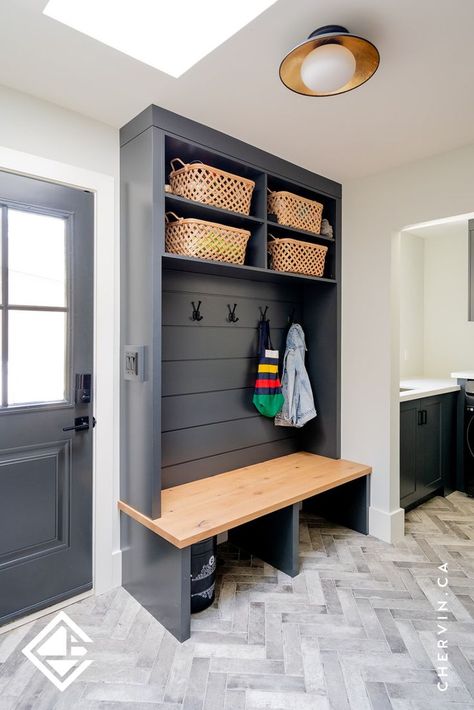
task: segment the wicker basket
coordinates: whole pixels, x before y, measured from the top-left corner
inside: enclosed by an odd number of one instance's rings
[[[252,180],[235,175],[202,163],[198,161],[186,164],[178,157],[171,161],[172,170],[169,177],[171,188],[173,193],[194,201],[245,214],[249,214],[252,195],[255,184]],[[179,163],[183,167],[176,169],[174,163]]]
[[[244,263],[247,242],[250,236],[250,231],[192,218],[179,218],[174,212],[167,212],[165,217],[166,221],[166,252],[206,259],[239,264]],[[170,214],[176,221],[169,221]]]
[[[268,213],[276,215],[278,223],[283,225],[288,226],[318,234],[320,234],[323,205],[319,202],[302,197],[287,191],[279,191],[273,192],[269,190],[268,199]]]
[[[328,247],[287,238],[278,239],[269,234],[272,240],[268,244],[268,251],[272,258],[272,268],[277,271],[282,271],[322,277],[324,273],[325,259]]]

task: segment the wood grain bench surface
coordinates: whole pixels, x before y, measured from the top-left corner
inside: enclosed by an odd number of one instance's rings
[[[313,496],[369,474],[373,471],[369,466],[341,459],[337,460],[305,452],[292,454],[163,490],[161,494],[162,516],[153,520],[120,500],[118,504],[120,510],[179,548],[184,548],[192,544]]]

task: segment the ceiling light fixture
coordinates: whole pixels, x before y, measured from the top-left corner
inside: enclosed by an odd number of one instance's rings
[[[283,60],[279,68],[280,79],[287,88],[297,93],[309,96],[331,96],[347,92],[360,86],[373,76],[379,65],[380,57],[378,50],[370,41],[352,34],[344,27],[337,25],[327,25],[312,32],[309,38],[292,49]]]
[[[220,0],[107,0],[49,0],[43,12],[47,16],[144,63],[177,78],[271,6],[277,0],[238,0],[232,3],[227,3]]]

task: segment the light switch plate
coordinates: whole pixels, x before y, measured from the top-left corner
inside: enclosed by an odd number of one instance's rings
[[[124,378],[129,381],[142,382],[145,380],[145,346],[126,345],[124,351]]]

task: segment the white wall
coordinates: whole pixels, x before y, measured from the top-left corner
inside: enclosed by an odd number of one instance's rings
[[[343,253],[342,456],[371,464],[374,470],[371,489],[370,529],[373,534],[390,541],[403,536],[403,512],[399,508],[399,288],[400,230],[410,225],[474,211],[474,145],[410,164],[388,172],[346,183],[343,192],[344,242]]]
[[[99,593],[120,583],[120,556],[119,519],[116,503],[119,491],[118,466],[118,376],[119,230],[119,139],[118,130],[51,104],[0,86],[0,168],[92,190],[95,194],[95,262],[96,266],[95,283],[95,411],[99,423],[94,432],[94,464],[95,588]]]
[[[424,299],[425,239],[408,233],[402,233],[400,244],[400,377],[405,378],[423,375],[424,369]]]
[[[5,87],[0,86],[0,144],[5,147],[111,175],[117,177],[119,173],[119,144],[118,131],[111,127],[55,105]]]
[[[467,221],[456,225],[455,231],[451,226],[448,233],[434,236],[429,235],[425,240],[424,319],[424,374],[428,377],[447,378],[452,371],[471,370],[474,366],[474,322],[468,322],[468,230]]]

